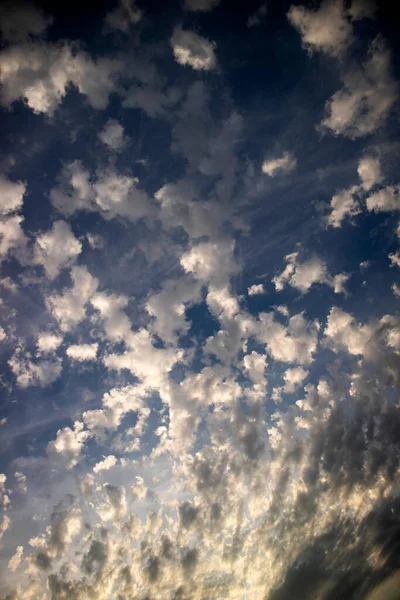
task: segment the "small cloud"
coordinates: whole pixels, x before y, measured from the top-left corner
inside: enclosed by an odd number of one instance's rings
[[[140,22],[143,15],[141,10],[137,8],[135,0],[119,0],[117,7],[106,15],[105,22],[111,29],[120,31],[126,34],[129,30],[131,25]]]
[[[124,134],[124,129],[118,121],[114,119],[109,119],[105,125],[103,129],[99,134],[99,139],[107,146],[112,150],[119,151],[123,149],[126,144],[127,140]]]
[[[194,69],[207,71],[215,69],[216,65],[215,48],[216,44],[192,31],[184,30],[180,27],[176,27],[171,38],[171,43],[176,61],[184,66],[189,65]]]
[[[255,284],[248,288],[248,294],[249,296],[260,295],[265,293],[264,285],[262,284]]]
[[[275,177],[278,173],[289,173],[294,170],[297,164],[296,160],[290,152],[285,152],[281,157],[269,160],[265,160],[262,165],[262,172],[267,175],[271,177]]]

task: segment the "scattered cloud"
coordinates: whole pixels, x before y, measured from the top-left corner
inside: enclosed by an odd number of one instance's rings
[[[217,64],[215,53],[215,43],[199,35],[193,31],[185,30],[180,27],[176,27],[171,38],[171,43],[175,59],[178,63],[184,66],[189,65],[195,70],[200,70],[209,71],[215,69]]]
[[[289,173],[293,171],[296,167],[297,161],[290,152],[284,152],[283,157],[267,160],[265,160],[262,165],[262,172],[270,177],[274,177],[281,173]]]

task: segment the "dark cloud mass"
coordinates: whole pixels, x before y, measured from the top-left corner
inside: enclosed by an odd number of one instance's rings
[[[99,3],[3,2],[0,8],[0,270],[0,599],[9,600],[400,600],[400,299],[399,62],[399,42],[393,5],[371,0],[266,1],[190,0],[162,3],[151,0],[109,0]]]

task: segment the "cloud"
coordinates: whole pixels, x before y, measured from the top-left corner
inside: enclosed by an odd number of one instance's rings
[[[283,376],[284,383],[283,390],[286,393],[291,394],[295,392],[301,385],[308,375],[308,371],[307,371],[300,367],[294,367],[296,368],[287,369]]]
[[[287,265],[282,273],[275,276],[272,280],[277,291],[281,291],[288,284],[297,289],[303,293],[307,293],[312,286],[317,283],[321,284],[325,284],[333,288],[335,293],[345,293],[344,285],[350,276],[344,274],[340,274],[333,276],[329,274],[326,263],[316,255],[302,262],[299,259],[299,253],[295,252],[286,256]]]
[[[16,215],[7,218],[0,219],[0,261],[5,260],[11,251],[17,251],[24,248],[27,242],[24,232],[21,226],[24,220],[24,217],[20,215]]]
[[[118,0],[117,7],[106,15],[105,22],[111,29],[123,32],[127,34],[132,24],[136,24],[141,21],[143,14],[141,10],[136,5],[136,0]]]
[[[46,297],[46,306],[58,323],[62,332],[68,332],[84,319],[86,314],[86,305],[97,289],[98,281],[92,277],[85,267],[76,266],[72,268],[70,273],[73,284],[71,288],[67,289],[61,294],[57,294]]]
[[[188,252],[182,254],[180,261],[183,268],[187,273],[192,273],[198,279],[202,281],[212,281],[221,286],[225,284],[233,274],[237,271],[238,267],[234,259],[233,253],[234,249],[234,243],[229,240],[222,240],[218,243],[204,242],[192,247]]]
[[[375,185],[381,183],[383,177],[381,172],[380,163],[379,159],[375,157],[371,156],[367,156],[359,160],[358,169],[358,174],[361,180],[361,184],[364,190],[367,191],[371,190]]]
[[[107,106],[110,93],[115,90],[115,78],[122,68],[122,64],[112,59],[99,59],[95,62],[84,52],[72,52],[72,48],[67,44],[52,45],[41,42],[31,42],[9,47],[0,53],[0,81],[3,87],[0,99],[3,106],[11,106],[16,100],[23,100],[30,109],[36,114],[45,113],[52,115],[67,93],[69,85],[73,84],[82,94],[86,95],[88,102],[93,108],[102,109]]]
[[[50,385],[60,377],[62,369],[62,362],[60,358],[54,358],[50,360],[40,359],[35,361],[31,360],[30,354],[25,352],[21,347],[17,347],[12,357],[8,360],[8,364],[16,379],[17,385],[21,388],[26,388],[30,386],[36,385],[40,387],[46,387]]]
[[[66,353],[68,357],[75,361],[81,362],[90,361],[96,360],[98,348],[97,342],[92,344],[81,344],[71,345],[67,348]]]
[[[398,96],[398,87],[396,82],[392,79],[390,67],[390,52],[379,37],[374,40],[369,49],[369,59],[359,68],[347,71],[342,78],[344,85],[342,89],[334,93],[331,99],[325,105],[326,116],[321,123],[321,128],[330,130],[335,135],[342,135],[351,139],[355,139],[374,133],[379,127],[383,126]]]
[[[247,24],[248,27],[252,27],[260,25],[265,17],[267,13],[267,9],[268,9],[267,3],[265,3],[260,6],[258,10],[251,14],[248,19]]]
[[[40,10],[28,3],[4,2],[0,8],[0,30],[4,40],[15,42],[18,41],[26,41],[32,36],[40,36],[44,34],[46,30],[52,22],[52,18],[45,14]]]
[[[262,284],[254,284],[248,288],[247,292],[249,296],[260,295],[265,293],[264,285]]]
[[[262,172],[270,176],[270,177],[274,177],[281,173],[290,173],[296,168],[297,162],[291,153],[285,151],[282,157],[269,160],[265,160],[262,165]]]
[[[204,38],[192,31],[184,30],[180,27],[176,27],[171,38],[171,44],[175,59],[181,65],[188,65],[197,70],[203,70],[208,71],[216,68],[215,43]]]
[[[387,186],[368,197],[366,201],[367,208],[369,211],[380,212],[388,212],[400,210],[400,186]]]
[[[47,232],[37,235],[34,250],[34,262],[39,265],[43,265],[47,275],[51,279],[57,277],[62,269],[72,266],[76,259],[82,251],[82,245],[74,235],[69,224],[64,221],[59,220],[54,223],[52,229]]]
[[[98,212],[106,219],[113,219],[119,217],[127,218],[132,221],[154,214],[154,207],[146,192],[137,187],[139,180],[135,177],[120,174],[113,170],[102,171],[96,178],[92,177],[79,161],[74,161],[64,166],[59,176],[59,184],[50,190],[50,198],[52,203],[62,214],[67,216],[79,211]]]
[[[15,553],[9,561],[8,563],[8,567],[11,572],[15,572],[19,567],[21,563],[22,562],[24,549],[23,546],[18,546]]]
[[[303,6],[291,6],[287,15],[291,24],[300,32],[303,46],[311,53],[314,51],[320,51],[334,57],[340,57],[348,48],[352,42],[353,35],[352,28],[347,16],[343,0],[323,0],[318,10],[307,9]]]
[[[82,422],[76,421],[74,424],[73,429],[66,427],[57,431],[56,439],[48,443],[47,449],[49,456],[59,459],[66,467],[70,469],[78,463],[80,455],[84,447],[85,443],[90,436],[90,432],[84,430],[84,426]]]
[[[102,471],[106,471],[110,469],[114,466],[116,465],[117,461],[116,457],[112,455],[109,455],[103,458],[105,459],[97,463],[96,464],[93,469],[93,472],[98,473]]]
[[[184,0],[184,10],[189,11],[204,12],[209,11],[219,5],[220,0]]]
[[[327,219],[328,224],[336,228],[341,226],[344,219],[349,216],[350,218],[357,215],[361,212],[359,202],[354,197],[358,191],[358,186],[352,186],[352,187],[342,190],[333,196],[330,204],[331,208],[331,212]]]
[[[107,146],[112,150],[117,151],[121,151],[125,146],[127,141],[124,135],[124,129],[118,121],[114,119],[109,119],[102,130],[99,134],[99,139]]]
[[[59,347],[63,341],[63,337],[58,335],[44,332],[38,333],[37,342],[37,349],[40,354],[46,354],[55,352]]]
[[[7,215],[21,209],[23,202],[23,198],[26,192],[26,184],[19,182],[16,183],[11,181],[2,175],[0,175],[0,215]]]

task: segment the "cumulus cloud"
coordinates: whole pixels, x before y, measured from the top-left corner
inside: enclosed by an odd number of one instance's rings
[[[143,14],[141,10],[136,5],[136,0],[118,0],[116,8],[111,11],[106,15],[105,22],[111,29],[121,31],[124,33],[128,32],[132,24],[135,24],[141,21]]]
[[[327,219],[328,224],[336,228],[341,226],[343,221],[347,217],[351,217],[355,216],[361,212],[359,203],[355,197],[358,190],[358,186],[352,186],[352,187],[342,190],[333,196],[330,205],[331,207],[331,211]]]
[[[15,215],[7,218],[0,219],[0,261],[5,260],[11,252],[19,251],[17,249],[22,249],[26,246],[27,242],[23,229],[21,225],[24,221],[24,217],[20,215]]]
[[[42,332],[38,334],[37,341],[37,349],[40,354],[47,354],[55,352],[59,347],[63,341],[63,337],[59,335],[54,334],[50,333]]]
[[[93,343],[91,344],[77,344],[71,345],[67,348],[66,353],[68,357],[75,361],[81,362],[90,361],[96,360],[98,348],[98,343]]]
[[[34,250],[34,262],[39,265],[43,266],[47,275],[50,279],[56,278],[62,269],[72,266],[82,249],[82,245],[74,235],[69,224],[64,221],[59,220],[54,223],[52,229],[46,232],[37,235]]]
[[[295,169],[297,164],[297,160],[290,152],[285,152],[281,157],[264,161],[262,165],[262,172],[270,176],[270,177],[274,177],[280,173],[289,173]]]
[[[212,10],[212,9],[220,4],[220,0],[184,0],[184,10],[189,11],[204,12]]]
[[[366,156],[359,161],[358,168],[358,174],[360,178],[362,187],[365,191],[369,191],[377,184],[381,183],[383,177],[381,171],[379,158],[371,156]]]
[[[109,119],[102,130],[99,134],[99,139],[107,146],[112,150],[117,151],[121,151],[126,144],[126,139],[124,135],[124,128],[117,120],[113,119]]]
[[[5,40],[14,42],[17,41],[26,41],[32,36],[40,36],[44,34],[46,30],[52,22],[52,18],[46,15],[39,9],[28,3],[22,2],[18,3],[14,2],[4,2],[0,8],[0,30],[2,35]]]
[[[367,208],[369,211],[380,212],[388,212],[400,210],[400,186],[388,186],[369,196],[366,201]]]
[[[353,33],[351,24],[348,20],[343,0],[323,0],[319,8],[315,10],[306,8],[303,6],[291,6],[288,13],[288,18],[291,23],[300,33],[304,47],[311,53],[314,51],[320,51],[332,56],[337,57],[341,56],[348,48],[352,42]]]
[[[192,31],[182,29],[181,27],[176,27],[171,38],[171,44],[175,59],[181,65],[188,65],[197,70],[203,70],[208,71],[216,68],[215,43],[199,35]]]
[[[7,215],[15,211],[18,211],[22,206],[23,202],[23,198],[26,192],[26,184],[24,183],[11,181],[3,175],[0,175],[0,215]]]
[[[11,106],[16,100],[23,100],[30,109],[36,114],[45,113],[52,115],[65,96],[70,84],[74,85],[82,94],[86,95],[88,102],[93,108],[102,109],[107,106],[110,93],[115,90],[115,77],[122,67],[121,63],[112,59],[99,59],[95,62],[84,52],[72,52],[72,48],[67,44],[52,45],[41,42],[28,42],[20,45],[8,47],[0,53],[0,81],[2,85],[2,93],[0,99],[3,106]]]
[[[23,546],[18,546],[15,553],[11,558],[8,563],[8,567],[11,572],[15,572],[17,570],[21,563],[23,556],[24,549]]]
[[[273,278],[273,282],[277,291],[281,291],[288,284],[304,293],[308,292],[312,285],[318,283],[327,285],[333,288],[335,293],[345,293],[344,285],[348,279],[348,275],[340,274],[333,276],[329,274],[326,263],[316,255],[302,262],[299,258],[299,253],[295,252],[285,257],[287,264],[283,272]]]
[[[300,367],[294,367],[296,368],[287,369],[283,376],[284,383],[283,390],[286,393],[291,394],[295,392],[301,385],[308,375],[308,371],[307,371]]]
[[[62,369],[62,362],[60,358],[54,358],[50,360],[42,359],[32,360],[30,354],[25,352],[22,347],[17,347],[12,357],[8,360],[8,364],[16,379],[18,387],[22,388],[26,388],[30,386],[36,385],[40,387],[46,387],[50,385],[60,377]]]
[[[265,293],[264,285],[262,284],[254,284],[248,288],[247,292],[249,296],[260,295]]]
[[[96,291],[98,283],[96,279],[92,277],[85,267],[80,267],[76,266],[71,269],[71,277],[73,284],[71,288],[67,289],[62,294],[49,295],[46,299],[46,303],[47,307],[58,323],[62,332],[68,332],[84,319],[86,312],[86,306],[89,300]]]
[[[117,461],[116,457],[112,455],[108,455],[110,456],[103,457],[103,460],[96,463],[93,469],[94,473],[98,473],[102,471],[106,471],[110,469],[114,466],[116,465]]]
[[[83,423],[76,421],[72,429],[68,427],[58,430],[57,435],[55,440],[48,443],[47,449],[49,455],[60,460],[68,468],[72,468],[78,463],[80,455],[84,447],[85,443],[90,436],[90,432],[84,429]]]
[[[234,243],[230,240],[222,240],[218,243],[206,242],[200,243],[192,248],[181,256],[180,261],[183,268],[187,273],[193,273],[196,278],[202,281],[213,281],[222,286],[238,268],[233,256],[234,248]]]
[[[390,63],[390,52],[379,37],[374,40],[369,49],[369,59],[359,68],[355,68],[346,72],[342,77],[344,85],[342,89],[334,93],[331,99],[326,102],[325,109],[326,116],[321,123],[322,129],[329,130],[336,135],[342,135],[351,139],[362,137],[371,134],[384,124],[398,96],[398,86],[391,74]]]

